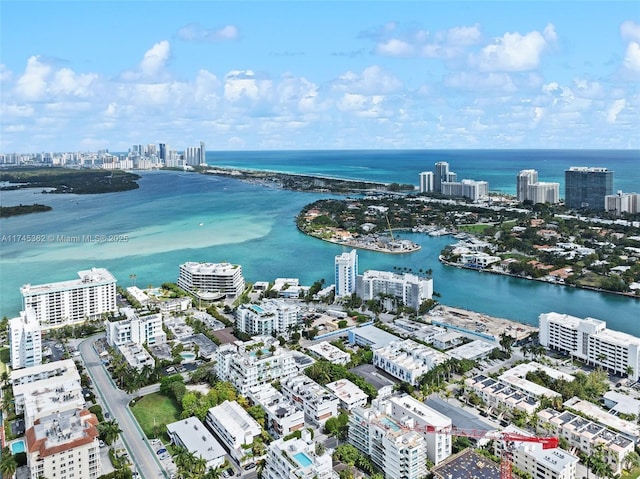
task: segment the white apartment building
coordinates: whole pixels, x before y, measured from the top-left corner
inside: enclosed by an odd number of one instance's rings
[[[515,409],[523,411],[529,414],[534,414],[540,405],[540,401],[538,397],[532,395],[513,388],[507,384],[482,374],[464,380],[467,390],[475,392],[487,405],[489,408],[500,407],[504,407],[510,410]]]
[[[131,308],[122,308],[120,312],[124,315],[124,319],[110,319],[105,322],[106,328],[106,338],[109,345],[117,347],[131,342],[141,346],[145,344],[152,345],[166,342],[166,334],[163,330],[163,322],[161,313],[153,313],[143,314],[137,313]]]
[[[450,434],[452,423],[450,418],[440,413],[409,395],[399,397],[393,396],[384,401],[380,401],[378,408],[384,407],[386,413],[396,420],[404,424],[411,424],[421,431],[425,438],[427,456],[436,466],[452,454],[452,439]],[[439,435],[438,431],[443,431]]]
[[[75,410],[82,409],[85,403],[79,373],[73,360],[69,359],[39,365],[12,371],[10,375],[15,405],[16,414],[24,414],[25,425],[27,429],[42,418],[52,415],[61,410]]]
[[[329,361],[335,364],[347,365],[350,362],[351,358],[350,354],[342,350],[326,341],[321,342],[307,347],[307,350],[314,355],[318,357]]]
[[[42,353],[41,330],[40,325],[34,310],[29,308],[25,311],[21,311],[19,316],[9,320],[9,341],[11,365],[12,370],[30,367],[42,364]]]
[[[250,388],[247,398],[254,404],[258,404],[264,409],[266,416],[266,429],[273,435],[278,438],[289,435],[291,433],[304,428],[304,411],[296,404],[287,398],[270,384],[264,384]]]
[[[302,434],[301,439],[294,438],[287,441],[280,439],[272,442],[269,446],[262,474],[262,479],[281,479],[285,478],[292,479],[305,479],[309,478],[324,479],[338,479],[338,474],[333,471],[332,457],[327,451],[320,456],[315,454],[315,444],[311,438],[310,432],[305,430]]]
[[[234,265],[227,263],[208,263],[188,262],[180,265],[178,281],[178,286],[187,291],[194,294],[202,299],[215,299],[221,296],[233,298],[240,296],[244,290],[245,282],[240,265]]]
[[[276,381],[297,374],[298,370],[293,352],[281,347],[276,339],[270,336],[259,336],[248,342],[237,342],[220,346],[214,354],[214,361],[216,365],[216,373],[220,379],[231,382],[241,395],[247,395],[251,387]]]
[[[534,204],[544,203],[555,204],[559,203],[559,192],[560,184],[556,182],[540,182],[533,184],[527,186],[527,199],[531,201]]]
[[[512,454],[512,464],[519,470],[530,474],[532,478],[541,479],[576,479],[576,467],[580,457],[578,457],[560,448],[547,449],[543,449],[542,444],[533,442],[515,442]],[[502,432],[525,436],[533,436],[532,434],[513,425],[509,425]],[[495,449],[495,455],[500,456],[501,440],[494,443]]]
[[[538,412],[538,425],[537,430],[538,434],[564,437],[568,441],[570,448],[575,448],[588,455],[594,454],[598,448],[603,448],[605,459],[615,474],[621,474],[625,458],[629,452],[634,451],[634,441],[622,434],[616,432],[603,425],[577,415],[569,411],[562,412],[551,409],[546,409]]]
[[[368,395],[352,382],[347,379],[341,379],[336,381],[326,384],[326,388],[334,394],[340,400],[340,408],[349,411],[353,410],[356,407],[362,407],[366,406],[368,399]]]
[[[539,343],[548,348],[563,351],[592,365],[602,367],[617,374],[627,375],[632,379],[637,381],[640,376],[640,338],[624,333],[606,328],[606,322],[592,318],[581,319],[570,315],[552,312],[539,315]]]
[[[375,406],[367,408],[357,407],[351,412],[349,419],[348,442],[370,457],[374,464],[383,471],[385,478],[421,479],[427,476],[428,471],[426,466],[427,450],[426,440],[423,435],[413,430],[413,424],[409,423],[402,424]]]
[[[384,347],[373,350],[373,364],[377,367],[385,371],[393,376],[414,386],[418,385],[418,379],[424,374],[437,365],[446,361],[449,356],[434,349],[425,346],[410,339],[393,341]]]
[[[623,193],[622,191],[618,191],[616,195],[605,195],[605,210],[608,211],[614,212],[618,215],[622,213],[629,213],[634,214],[640,212],[640,194],[634,193]]]
[[[434,181],[435,177],[433,172],[429,171],[419,173],[419,192],[424,193],[433,192],[435,187]]]
[[[518,173],[517,178],[517,183],[516,187],[517,199],[519,202],[523,202],[528,199],[528,186],[534,184],[538,182],[538,174],[537,170],[531,169],[522,170]]]
[[[222,466],[225,461],[226,452],[212,434],[197,417],[190,417],[173,423],[167,424],[166,428],[172,443],[177,446],[183,447],[190,452],[197,458],[203,458],[206,462],[206,469],[210,468],[215,469]]]
[[[97,425],[98,421],[95,415],[86,410],[70,409],[40,418],[37,422],[26,429],[25,435],[27,462],[31,479],[37,479],[45,477],[59,479],[93,479],[99,477],[101,468]]]
[[[356,292],[356,278],[358,271],[358,258],[356,250],[354,249],[349,252],[345,252],[340,255],[335,256],[335,296],[338,298],[351,295],[352,293]]]
[[[433,279],[422,278],[416,275],[407,273],[402,274],[398,274],[390,272],[373,270],[366,270],[363,275],[358,275],[356,279],[356,289],[358,297],[365,301],[374,299],[378,299],[382,296],[386,297],[391,296],[400,304],[417,310],[422,302],[432,298],[433,292]],[[389,304],[389,309],[395,309],[393,304]]]
[[[38,285],[25,284],[20,289],[23,299],[23,311],[32,307],[43,330],[67,325],[80,323],[90,320],[100,320],[103,314],[116,311],[116,280],[110,272],[103,268],[92,268],[92,270],[78,271],[79,279]]]
[[[262,300],[259,304],[243,304],[238,307],[235,314],[236,320],[236,327],[241,331],[253,336],[260,335],[270,335],[275,332],[278,333],[289,334],[293,328],[299,324],[301,316],[301,310],[300,306],[282,300],[272,299]]]
[[[339,399],[327,389],[323,387],[308,377],[303,375],[287,377],[281,381],[282,394],[289,400],[298,405],[304,410],[306,421],[318,427],[323,426],[327,419],[338,416]]]
[[[249,458],[246,453],[242,446],[252,444],[256,437],[261,435],[262,429],[258,423],[235,401],[231,402],[227,400],[217,406],[210,408],[205,419],[206,424],[220,440],[222,444],[232,457],[240,464],[247,462]]]
[[[442,182],[441,187],[442,195],[468,198],[474,202],[487,197],[489,192],[489,186],[487,181],[477,181],[468,179],[464,179],[460,182],[454,181],[450,181]]]

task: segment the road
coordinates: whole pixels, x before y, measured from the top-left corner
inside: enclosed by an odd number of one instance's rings
[[[128,407],[128,403],[134,396],[126,393],[115,386],[93,346],[102,335],[95,335],[79,343],[79,350],[87,371],[96,390],[96,394],[104,408],[117,422],[122,431],[121,437],[137,470],[144,479],[159,478],[169,478],[168,474],[160,464],[156,456],[135,420]]]

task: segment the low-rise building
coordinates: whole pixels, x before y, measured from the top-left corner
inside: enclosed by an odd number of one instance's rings
[[[231,402],[227,400],[217,406],[210,408],[205,419],[206,424],[217,437],[228,452],[239,464],[246,463],[249,459],[249,455],[250,449],[246,449],[241,446],[251,445],[256,438],[261,435],[262,429],[258,423],[235,401]]]
[[[340,380],[326,384],[326,388],[332,392],[340,401],[340,408],[349,411],[356,407],[362,407],[366,406],[368,399],[368,395],[352,382],[347,379],[340,379]]]
[[[231,343],[220,346],[214,353],[216,373],[219,378],[232,383],[239,393],[246,396],[253,386],[269,383],[297,374],[298,370],[296,361],[292,352],[281,347],[278,341],[270,336],[254,337],[252,341]]]
[[[147,350],[142,346],[131,342],[125,344],[119,345],[117,349],[119,351],[130,366],[140,371],[146,367],[151,368],[155,367],[155,360]]]
[[[294,438],[287,441],[280,439],[274,441],[269,445],[268,452],[262,472],[263,479],[281,479],[285,478],[296,479],[316,478],[321,479],[338,479],[338,474],[333,471],[331,455],[327,452],[317,456],[315,445],[309,431],[303,431],[301,439]]]
[[[519,470],[529,474],[533,477],[541,479],[576,479],[576,467],[579,461],[578,457],[560,448],[544,449],[539,442],[515,442],[512,451],[512,465]],[[521,436],[532,436],[534,435],[515,426],[509,425],[502,432],[514,434]],[[501,441],[494,442],[496,456],[500,456],[501,448],[503,445]]]
[[[307,347],[307,350],[315,356],[329,361],[335,364],[347,365],[350,362],[351,358],[350,354],[333,345],[326,341],[321,342]]]
[[[69,359],[18,370],[11,372],[10,380],[12,384],[16,414],[24,414],[26,428],[34,424],[38,420],[47,416],[54,415],[57,411],[82,409],[85,403],[79,374],[74,361]]]
[[[277,390],[269,384],[264,384],[250,388],[247,398],[254,404],[258,404],[264,409],[266,416],[265,425],[269,433],[278,438],[289,435],[291,433],[304,428],[304,412],[299,405],[286,398]]]
[[[86,410],[70,409],[46,416],[40,418],[26,429],[25,438],[26,445],[27,463],[31,479],[48,478],[79,478],[94,479],[100,476],[101,462],[100,464],[98,421],[95,415]]]
[[[604,410],[595,404],[577,397],[573,397],[563,403],[565,409],[575,411],[584,417],[591,419],[601,424],[605,424],[617,431],[622,433],[631,438],[637,443],[640,443],[640,425],[635,421],[626,420],[616,415],[610,413]],[[638,410],[635,411],[637,415]]]
[[[239,330],[252,336],[263,335],[270,335],[274,333],[288,334],[299,324],[301,315],[301,310],[300,306],[286,302],[284,300],[268,299],[256,304],[243,304],[238,307],[235,313],[236,321],[236,326]]]
[[[481,340],[475,340],[457,347],[447,352],[452,358],[460,359],[477,360],[487,356],[496,348],[496,344]]]
[[[386,346],[373,350],[373,364],[393,376],[414,386],[418,385],[418,378],[439,364],[445,362],[449,356],[434,349],[425,346],[410,339],[398,340],[390,343]]]
[[[316,426],[322,426],[331,417],[336,417],[338,413],[339,400],[334,394],[308,377],[303,375],[298,376],[291,376],[281,380],[282,394],[289,400],[303,408],[306,421]]]
[[[567,440],[570,448],[575,448],[585,454],[590,455],[595,454],[600,448],[604,454],[606,462],[610,465],[615,474],[621,474],[625,459],[628,453],[634,450],[634,441],[622,434],[616,432],[601,424],[589,420],[569,411],[562,412],[548,408],[537,413],[538,421],[537,430],[539,434],[559,436]]]
[[[352,329],[348,331],[348,341],[353,345],[367,346],[374,349],[386,346],[390,343],[399,339],[399,337],[383,330],[372,325],[368,325]]]
[[[539,398],[531,394],[517,390],[505,383],[482,374],[479,374],[473,377],[465,379],[465,385],[468,390],[477,394],[486,404],[489,409],[504,407],[510,410],[515,409],[523,411],[529,414],[534,414],[540,404]]]
[[[216,469],[224,464],[226,453],[224,449],[211,433],[197,417],[190,417],[185,419],[171,423],[167,425],[167,432],[173,444],[180,447],[184,447],[188,451],[194,454],[195,458],[203,458],[206,462],[206,468]]]
[[[122,316],[105,321],[106,331],[106,338],[109,345],[117,347],[124,344],[133,343],[141,346],[145,344],[151,345],[164,343],[166,340],[166,334],[163,330],[163,322],[161,313],[139,313],[131,308],[122,308],[121,311]]]

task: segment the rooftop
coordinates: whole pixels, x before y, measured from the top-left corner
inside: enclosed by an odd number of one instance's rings
[[[224,449],[199,419],[195,417],[190,417],[167,425],[167,431],[171,434],[175,434],[180,440],[186,449],[209,462],[213,461],[226,454]]]

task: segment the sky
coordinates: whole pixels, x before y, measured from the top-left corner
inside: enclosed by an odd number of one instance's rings
[[[127,151],[133,144],[166,143],[179,151],[204,141],[208,150],[567,148],[588,149],[640,149],[640,3],[636,1],[392,1],[118,1],[0,1],[0,153],[80,151]]]

